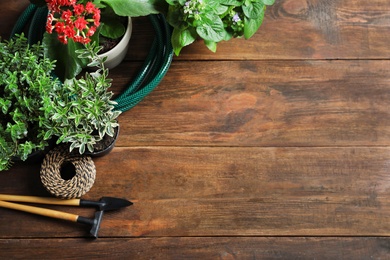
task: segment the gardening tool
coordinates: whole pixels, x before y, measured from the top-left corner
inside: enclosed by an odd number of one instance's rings
[[[109,210],[113,210],[132,205],[133,203],[124,199],[109,197],[103,197],[98,201],[92,201],[80,199],[63,200],[63,199],[44,197],[28,196],[12,195],[0,194],[0,207],[8,208],[22,211],[44,216],[54,218],[85,224],[91,226],[90,234],[96,239],[104,211]],[[32,206],[9,202],[8,201],[24,202],[44,204],[76,206],[96,207],[98,209],[94,218],[88,218],[65,212]]]
[[[99,201],[95,201],[80,199],[61,199],[48,197],[28,196],[16,195],[0,194],[0,200],[5,201],[21,202],[34,203],[44,204],[59,205],[71,206],[94,207],[100,210],[108,211],[115,210],[132,205],[133,203],[125,199],[118,198],[112,197],[102,197]]]
[[[64,220],[90,225],[91,227],[90,234],[96,239],[104,211],[100,210],[95,213],[95,217],[92,219],[69,213],[60,211],[43,208],[32,206],[25,205],[9,202],[4,201],[0,201],[0,207],[8,208],[18,210],[35,214]]]

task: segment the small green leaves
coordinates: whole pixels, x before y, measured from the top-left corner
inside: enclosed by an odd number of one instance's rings
[[[3,98],[0,97],[0,102],[1,110],[3,114],[7,114],[12,104],[11,100],[7,100]]]
[[[54,63],[43,55],[44,50],[42,45],[29,45],[24,35],[17,35],[11,39],[0,43],[0,95],[0,170],[8,169],[11,163],[11,158],[16,157],[25,160],[33,151],[43,148],[47,145],[47,141],[51,136],[50,132],[46,133],[45,131],[48,124],[48,109],[44,108],[48,101],[47,94],[57,87],[59,82],[51,76],[51,72],[54,68]]]
[[[107,78],[108,74],[108,70],[104,67],[103,60],[97,54],[100,48],[91,43],[84,48],[76,52],[82,58],[87,60],[90,65],[98,68],[93,72],[87,72],[83,77],[75,78],[65,81],[61,88],[56,88],[49,94],[50,102],[48,105],[51,109],[47,109],[50,121],[48,128],[51,134],[58,137],[58,143],[70,143],[70,151],[77,149],[82,154],[87,150],[92,152],[94,144],[102,139],[107,133],[111,133],[113,128],[117,126],[116,120],[121,111],[114,111],[114,102],[110,99],[114,94],[107,89],[111,86],[111,79]]]

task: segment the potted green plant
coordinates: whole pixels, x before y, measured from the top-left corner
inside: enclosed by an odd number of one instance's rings
[[[47,13],[46,26],[46,31],[43,36],[43,43],[47,46],[45,54],[53,60],[57,60],[56,74],[62,81],[73,78],[79,74],[87,65],[87,60],[78,58],[75,50],[84,48],[84,44],[92,42],[103,47],[101,51],[100,55],[107,57],[106,63],[106,67],[113,68],[121,62],[127,53],[128,45],[132,30],[131,18],[127,17],[119,16],[113,12],[112,8],[98,1],[74,0],[30,0],[33,4],[40,6],[43,11]]]
[[[217,43],[239,37],[250,38],[258,30],[262,23],[266,6],[273,4],[275,0],[120,0],[30,0],[34,3],[48,6],[49,11],[44,42],[48,47],[48,55],[58,61],[58,73],[67,72],[63,75],[59,78],[71,78],[77,75],[85,65],[85,61],[77,59],[74,50],[82,47],[79,42],[86,42],[93,41],[98,44],[101,35],[113,38],[120,37],[124,32],[123,26],[119,21],[125,17],[131,17],[146,16],[152,14],[162,14],[167,18],[167,22],[174,28],[171,37],[171,41],[175,54],[179,55],[182,48],[192,43],[197,39],[203,39],[205,44],[211,51],[216,52]],[[65,50],[61,42],[66,44]],[[112,31],[116,34],[109,35]],[[85,11],[80,13],[79,9]]]
[[[47,117],[47,110],[43,109],[43,104],[46,102],[45,97],[55,87],[60,86],[59,81],[52,77],[51,73],[54,68],[54,62],[43,56],[44,51],[42,45],[38,44],[29,46],[25,37],[22,33],[7,41],[0,42],[0,69],[1,67],[0,79],[0,170],[5,170],[9,168],[14,160],[25,160],[36,151],[42,151],[48,146],[51,135],[46,131]]]
[[[114,109],[116,102],[112,100],[113,93],[108,90],[111,85],[111,80],[108,76],[108,70],[104,65],[104,59],[97,54],[102,46],[96,46],[93,44],[86,44],[84,48],[76,51],[81,58],[89,60],[88,66],[95,69],[93,72],[89,71],[82,77],[67,80],[60,86],[56,85],[44,101],[45,110],[49,111],[48,116],[49,120],[46,126],[48,136],[57,136],[57,143],[70,143],[70,152],[74,149],[78,149],[80,154],[87,152],[91,153],[102,150],[95,147],[102,142],[106,142],[106,139],[117,135],[119,126],[117,118],[121,112]],[[113,143],[115,139],[110,142]]]
[[[172,35],[172,46],[177,56],[183,47],[192,43],[198,38],[203,39],[205,44],[211,51],[215,52],[217,48],[217,43],[223,41],[227,41],[233,38],[244,37],[246,40],[252,37],[262,24],[266,7],[273,4],[275,0],[165,0],[169,6],[166,14],[168,23],[174,28]]]

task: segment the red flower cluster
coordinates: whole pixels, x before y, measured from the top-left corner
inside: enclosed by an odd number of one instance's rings
[[[90,37],[95,33],[97,28],[100,24],[100,11],[92,2],[88,2],[85,4],[78,4],[76,0],[46,0],[49,11],[48,18],[47,16],[46,31],[49,33],[56,32],[60,41],[65,44],[67,44],[69,38],[74,40],[75,42],[79,42],[85,44],[91,41]]]

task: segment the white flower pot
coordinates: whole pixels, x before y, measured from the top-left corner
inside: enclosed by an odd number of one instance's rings
[[[126,31],[119,43],[113,48],[109,51],[99,55],[101,57],[107,57],[107,59],[104,64],[106,68],[111,69],[115,67],[121,63],[125,57],[127,53],[129,44],[129,41],[131,37],[132,31],[132,21],[130,17],[128,17],[128,23]]]

